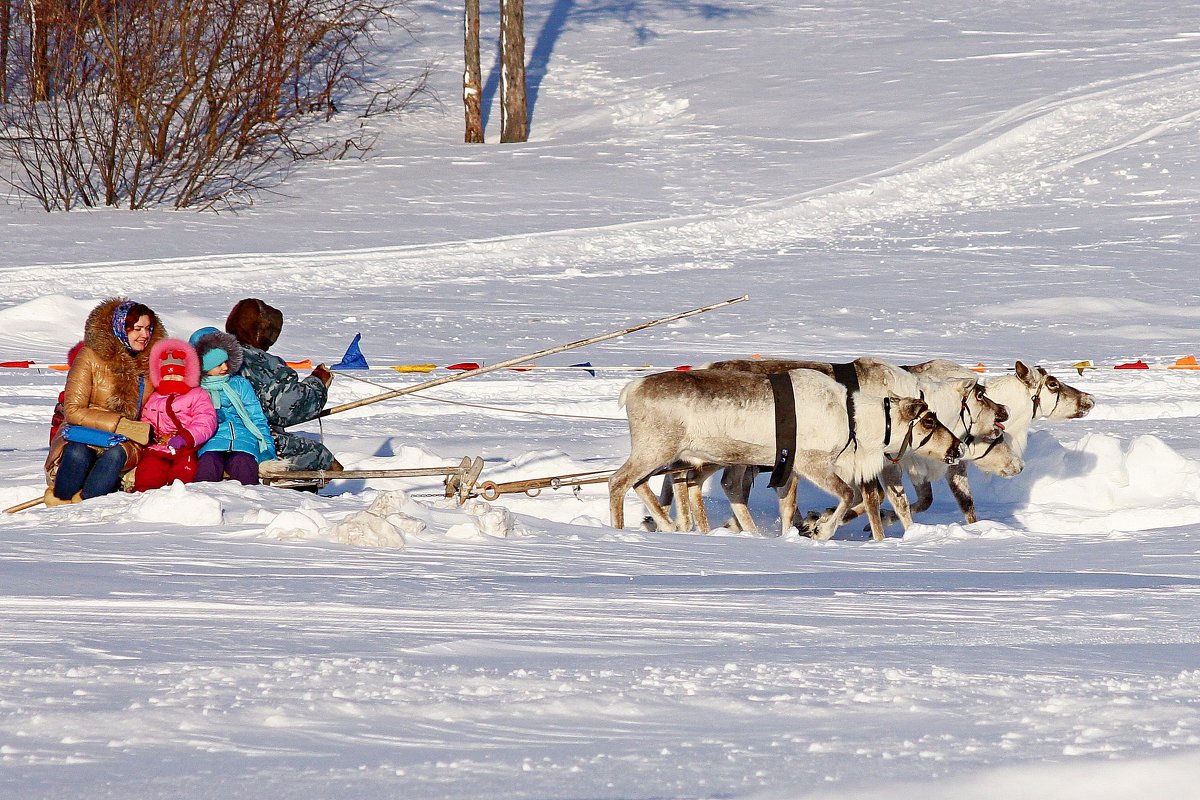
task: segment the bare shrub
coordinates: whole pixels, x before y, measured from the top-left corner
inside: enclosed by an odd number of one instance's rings
[[[340,112],[355,116],[402,109],[426,90],[427,69],[400,84],[373,86],[370,57],[376,33],[407,23],[398,16],[405,0],[20,0],[11,21],[6,53],[5,95],[0,102],[0,180],[49,211],[104,205],[140,208],[167,203],[177,208],[235,206],[283,179],[294,162],[312,158],[338,158],[370,149],[372,142],[361,125],[345,136],[318,133]]]

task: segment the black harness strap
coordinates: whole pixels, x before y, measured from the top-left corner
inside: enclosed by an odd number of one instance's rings
[[[797,425],[794,390],[790,376],[786,373],[768,375],[774,399],[776,442],[776,455],[768,486],[772,488],[777,488],[786,484],[790,478],[796,449]]]
[[[848,421],[848,439],[843,451],[853,443],[857,450],[854,393],[859,391],[860,387],[858,374],[854,362],[838,364],[831,364],[834,380],[844,386],[846,390],[846,406]]]

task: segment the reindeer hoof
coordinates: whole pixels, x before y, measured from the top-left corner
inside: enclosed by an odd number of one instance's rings
[[[657,531],[657,526],[652,517],[648,516],[642,518],[640,529],[644,531],[651,532]]]

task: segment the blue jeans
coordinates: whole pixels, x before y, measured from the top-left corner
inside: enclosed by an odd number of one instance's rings
[[[108,448],[97,454],[90,446],[77,442],[68,442],[64,448],[54,486],[54,496],[62,500],[68,500],[78,492],[84,500],[114,492],[120,486],[121,474],[126,458],[125,450],[119,445]]]

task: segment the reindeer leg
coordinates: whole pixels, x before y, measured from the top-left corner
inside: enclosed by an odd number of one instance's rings
[[[881,472],[881,477],[884,491],[886,496],[893,508],[897,517],[906,531],[913,523],[913,515],[903,483],[903,472],[898,466],[887,464]]]
[[[788,532],[795,524],[795,519],[797,511],[797,501],[799,481],[799,476],[793,474],[790,478],[786,488],[779,492],[779,505],[782,535],[786,536]]]
[[[635,490],[642,499],[660,531],[677,531],[674,523],[658,503],[656,495],[645,481],[636,486]]]
[[[846,510],[842,520],[842,524],[849,522],[867,512],[867,507],[860,487],[854,487],[854,497],[852,501],[852,505]]]
[[[961,462],[949,467],[946,476],[946,480],[954,497],[968,524],[974,523],[978,521],[975,510],[972,492],[969,485],[967,473],[967,465]]]
[[[662,486],[658,498],[658,503],[670,517],[670,511],[674,503],[674,489],[671,475],[664,475]],[[659,529],[653,518],[648,512],[643,518],[643,527],[647,530],[651,531]]]
[[[703,533],[708,533],[712,530],[705,508],[702,495],[704,484],[709,477],[716,472],[719,467],[706,465],[689,473],[689,480],[687,486],[688,493],[687,498],[698,530]]]
[[[632,473],[633,467],[628,459],[624,464],[610,475],[608,482],[610,501],[610,519],[612,527],[622,529],[624,525],[624,498],[633,482]]]
[[[873,479],[861,485],[863,500],[869,520],[872,537],[875,541],[882,541],[885,537],[884,526],[881,519],[880,510],[884,493],[884,489],[878,479]]]
[[[660,530],[669,531],[675,530],[674,526],[659,504],[653,492],[645,481],[666,459],[655,458],[653,454],[647,455],[634,452],[624,464],[612,473],[608,480],[610,499],[610,514],[613,527],[619,529],[624,527],[624,499],[630,488],[636,485],[636,489]]]
[[[825,540],[831,539],[843,522],[843,518],[850,507],[855,498],[855,488],[845,482],[835,474],[831,473],[815,476],[811,475],[806,476],[818,486],[838,498],[839,502],[837,507],[818,523],[815,538]]]
[[[928,480],[923,479],[921,480],[914,480],[914,489],[916,497],[915,501],[910,504],[909,512],[912,517],[927,510],[931,507],[933,500],[932,486]]]
[[[725,492],[730,504],[732,512],[740,530],[750,533],[757,533],[758,529],[748,509],[748,501],[750,490],[757,473],[753,468],[742,465],[735,465],[726,468],[722,481],[722,487]]]
[[[675,529],[681,531],[691,530],[693,526],[693,508],[691,503],[690,486],[692,479],[692,470],[686,472],[675,473],[664,476],[664,485],[663,494],[667,493],[666,485],[671,484],[670,492],[676,500]],[[669,504],[663,503],[664,511],[669,514],[670,508]]]

